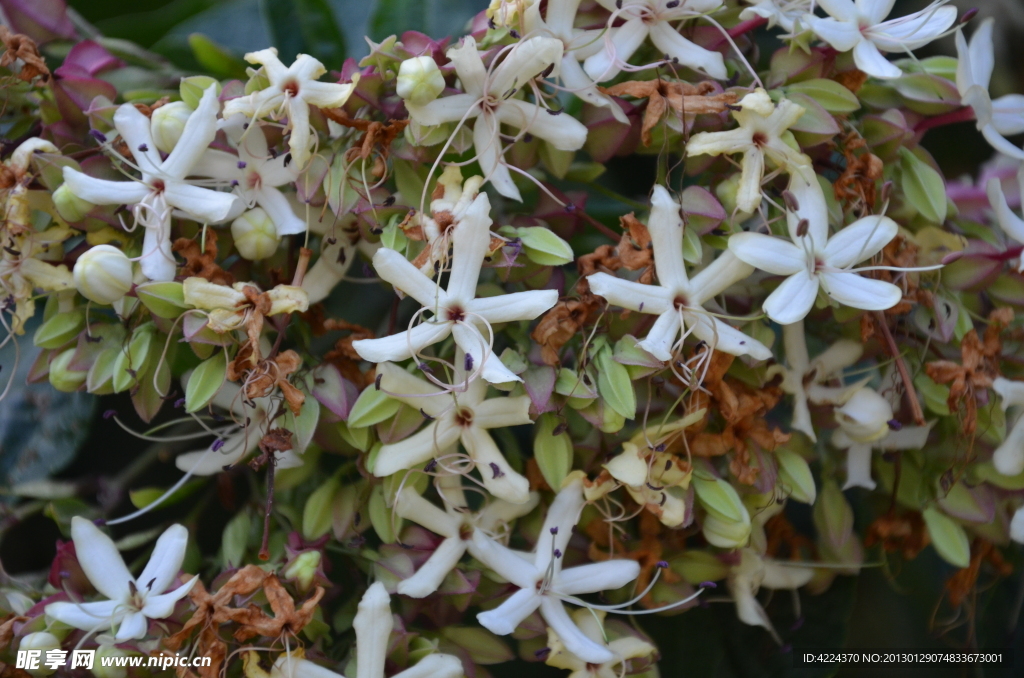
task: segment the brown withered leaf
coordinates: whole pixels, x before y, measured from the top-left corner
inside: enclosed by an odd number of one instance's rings
[[[18,75],[19,79],[29,83],[38,76],[44,82],[49,81],[51,74],[34,41],[26,35],[13,33],[5,25],[0,25],[0,39],[5,47],[5,51],[0,58],[0,67],[11,67],[16,61],[21,60],[23,65]]]
[[[1007,577],[1013,573],[1013,566],[1005,560],[1000,552],[991,542],[979,537],[974,539],[971,548],[971,558],[969,566],[961,569],[949,577],[944,586],[949,596],[950,604],[955,608],[959,607],[975,587],[980,573],[982,564],[987,561],[1000,576]]]
[[[542,360],[545,364],[553,366],[558,365],[560,361],[559,355],[563,346],[570,340],[589,322],[594,312],[601,308],[603,300],[589,292],[578,299],[562,299],[541,318],[540,322],[531,334],[531,338],[541,346]]]
[[[282,352],[273,358],[260,360],[254,368],[250,366],[251,344],[245,344],[238,352],[234,360],[228,364],[227,377],[229,381],[241,381],[247,399],[252,400],[270,395],[276,387],[280,389],[292,413],[298,417],[306,396],[289,382],[288,377],[296,372],[301,366],[301,359],[295,351],[290,349]]]
[[[813,560],[816,554],[816,546],[813,540],[805,535],[799,533],[782,511],[773,516],[765,523],[766,543],[766,555],[778,559],[786,557],[792,560]]]
[[[215,229],[209,227],[206,231],[205,247],[201,247],[199,243],[194,240],[186,238],[180,238],[175,241],[172,247],[173,251],[180,254],[187,261],[182,267],[183,275],[203,278],[213,283],[231,286],[235,281],[233,276],[218,265],[216,259],[218,251],[217,244],[218,237]]]
[[[833,185],[835,198],[851,209],[860,210],[863,215],[869,214],[874,210],[876,198],[876,184],[882,177],[884,166],[880,158],[865,150],[866,142],[856,131],[851,131],[844,139],[841,148],[847,166]],[[860,155],[855,151],[861,151]]]
[[[868,79],[868,74],[856,69],[850,70],[835,74],[832,79],[856,94]]]
[[[325,592],[323,588],[318,586],[311,597],[304,602],[301,607],[296,608],[295,602],[285,589],[276,576],[271,574],[264,581],[263,590],[274,616],[267,615],[260,607],[251,604],[245,609],[230,609],[230,620],[240,624],[240,628],[233,634],[235,639],[242,642],[257,636],[274,639],[286,632],[296,636],[311,620],[318,605]]]
[[[905,560],[912,560],[925,547],[929,544],[930,538],[921,515],[915,511],[901,515],[891,515],[881,516],[871,523],[865,536],[865,546],[870,547],[876,544],[880,544],[885,552],[900,552]]]
[[[389,155],[391,146],[409,123],[409,119],[401,120],[390,120],[386,123],[362,119],[350,118],[342,108],[327,108],[321,110],[329,119],[341,125],[362,131],[363,135],[356,141],[353,147],[348,152],[346,159],[350,161],[356,157],[366,160],[372,155],[374,147],[378,147],[381,155],[385,160]]]
[[[576,261],[579,278],[576,285],[576,292],[582,296],[590,294],[590,290],[587,278],[590,274],[600,271],[611,273],[622,268],[622,263],[617,253],[617,247],[610,245],[601,245],[591,253],[579,256]]]
[[[726,110],[727,106],[737,101],[736,93],[730,92],[717,93],[714,83],[705,81],[696,85],[681,81],[668,81],[659,79],[644,81],[630,81],[619,83],[607,88],[600,88],[604,93],[615,96],[626,96],[648,100],[642,124],[641,137],[644,146],[649,146],[652,140],[651,131],[670,110],[681,116],[711,113],[720,113]]]
[[[11,614],[0,621],[0,651],[5,650],[10,644],[13,638],[16,624],[26,622],[30,618],[15,614]]]
[[[651,284],[655,276],[652,239],[646,226],[635,217],[632,212],[619,218],[624,232],[617,247],[617,254],[623,268],[633,271],[644,271],[638,281],[643,284]]]

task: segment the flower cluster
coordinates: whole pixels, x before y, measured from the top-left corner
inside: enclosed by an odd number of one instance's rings
[[[29,360],[28,380],[110,399],[105,417],[141,440],[159,442],[116,481],[66,483],[54,479],[11,489],[19,519],[39,511],[63,530],[49,578],[0,581],[0,661],[19,649],[97,648],[103,656],[190,654],[214,658],[198,676],[410,678],[488,675],[481,666],[512,660],[545,662],[575,676],[657,675],[658,644],[623,616],[699,612],[719,583],[738,620],[783,649],[804,637],[773,622],[780,608],[758,590],[786,589],[826,598],[869,562],[910,560],[928,546],[949,570],[942,605],[965,611],[1017,566],[1024,541],[1024,375],[1016,308],[1024,305],[1024,94],[991,97],[993,20],[965,36],[955,8],[940,0],[911,15],[889,18],[893,0],[495,0],[465,35],[438,41],[412,31],[371,44],[367,58],[330,73],[314,54],[290,64],[273,47],[230,64],[243,79],[183,78],[171,88],[124,89],[140,71],[110,44],[80,39],[52,76],[29,36],[5,33],[0,71],[15,103],[3,112],[5,129],[34,130],[11,146],[0,167],[0,322],[16,360]],[[947,181],[923,142],[929,130],[972,120],[998,157],[979,180]],[[170,487],[125,488],[149,466],[169,462]],[[957,56],[915,57],[913,51],[954,31]],[[167,529],[122,532],[134,519],[179,511]],[[5,396],[27,372],[4,368]],[[786,44],[765,55],[759,29]],[[121,554],[149,550],[141,571]]]

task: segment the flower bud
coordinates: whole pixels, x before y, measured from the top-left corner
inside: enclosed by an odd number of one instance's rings
[[[116,658],[127,657],[128,653],[114,646],[103,644],[97,649],[92,672],[97,678],[126,678],[128,669],[123,666],[116,666]],[[111,659],[109,666],[102,660]]]
[[[75,195],[66,184],[62,184],[52,193],[52,199],[55,207],[59,215],[65,220],[69,222],[78,222],[84,219],[87,215],[95,206],[91,203]]]
[[[59,391],[66,392],[75,392],[85,383],[88,373],[87,371],[78,371],[70,369],[69,366],[77,351],[77,348],[69,348],[50,361],[49,369],[49,380],[52,386]]]
[[[397,80],[397,93],[405,100],[414,105],[422,106],[436,99],[445,88],[445,80],[435,61],[429,56],[421,56],[405,60],[401,64]]]
[[[257,261],[272,256],[278,247],[279,239],[275,224],[262,208],[257,207],[244,213],[232,222],[231,229],[236,249],[243,258],[252,261]]]
[[[836,419],[843,431],[855,442],[868,443],[878,440],[888,434],[889,430],[888,423],[894,416],[891,404],[871,388],[862,388],[857,390],[843,406],[835,410]]]
[[[61,650],[61,643],[55,635],[47,632],[36,632],[25,635],[22,639],[19,646],[19,651],[25,651],[36,650],[41,651],[38,664],[38,668],[28,670],[28,673],[34,676],[46,676],[54,673],[57,669],[50,669],[46,667],[45,662],[47,651],[56,650]]]
[[[192,112],[191,108],[183,101],[164,104],[153,111],[151,119],[151,132],[154,143],[159,150],[165,153],[171,153],[181,136],[186,123]]]
[[[318,573],[321,563],[321,554],[319,551],[312,550],[299,553],[286,568],[284,574],[286,578],[295,580],[302,591],[307,591],[311,588]]]
[[[104,305],[109,305],[125,296],[131,289],[133,282],[132,261],[119,249],[110,245],[98,245],[88,250],[79,257],[74,267],[73,274],[75,285],[79,292],[89,300]]]

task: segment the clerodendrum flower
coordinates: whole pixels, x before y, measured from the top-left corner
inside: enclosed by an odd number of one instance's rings
[[[902,297],[902,290],[892,283],[863,277],[849,269],[855,264],[876,254],[897,235],[898,225],[886,216],[867,216],[851,224],[829,238],[827,220],[799,220],[799,215],[791,212],[788,216],[791,242],[764,234],[748,232],[734,235],[729,239],[729,249],[741,260],[771,274],[789,276],[764,302],[764,310],[770,318],[781,324],[790,324],[803,319],[812,308],[820,285],[828,296],[847,306],[867,310],[885,310],[897,304]]]
[[[748,0],[752,5],[744,8],[739,17],[745,21],[758,16],[768,20],[768,27],[772,28],[777,25],[791,33],[795,31],[799,20],[813,9],[812,0]]]
[[[528,7],[525,14],[525,23],[529,35],[545,35],[563,41],[564,51],[560,64],[560,77],[566,88],[579,98],[594,106],[607,107],[618,121],[624,124],[628,122],[624,112],[610,97],[600,92],[594,82],[585,71],[579,62],[602,49],[601,30],[584,30],[573,27],[580,0],[553,0],[547,3],[545,17],[541,19],[541,2],[536,2]]]
[[[279,187],[294,183],[299,173],[299,163],[290,161],[287,155],[272,156],[269,151],[265,134],[260,126],[252,124],[245,134],[231,134],[237,144],[238,156],[215,149],[208,149],[195,168],[196,175],[211,177],[230,182],[248,207],[257,205],[263,209],[274,223],[278,236],[302,233],[306,230],[305,221],[298,217]]]
[[[735,603],[738,617],[741,621],[749,625],[762,627],[769,631],[776,640],[780,639],[765,611],[755,595],[759,588],[763,587],[775,590],[784,589],[794,590],[807,584],[814,576],[814,568],[807,566],[799,566],[760,556],[754,549],[744,548],[739,551],[740,559],[739,564],[731,568],[727,583],[731,595]]]
[[[743,212],[752,212],[761,202],[761,183],[764,174],[766,158],[791,175],[801,172],[807,181],[814,181],[810,159],[800,151],[789,129],[805,112],[802,107],[787,99],[783,99],[776,105],[765,90],[759,88],[741,99],[733,116],[741,126],[735,129],[719,132],[703,132],[693,135],[687,144],[686,150],[689,155],[720,155],[743,154],[742,169],[736,207]]]
[[[152,139],[149,119],[132,104],[119,106],[114,116],[115,127],[129,148],[141,177],[134,181],[114,181],[95,178],[69,167],[63,169],[66,186],[78,197],[94,204],[134,205],[133,211],[136,222],[146,227],[140,264],[143,275],[152,280],[165,281],[174,279],[176,264],[171,251],[170,228],[173,208],[200,222],[213,223],[226,219],[240,204],[237,196],[194,185],[186,180],[216,135],[219,104],[215,85],[205,91],[197,108],[190,117],[173,151],[164,160]]]
[[[163,619],[171,615],[177,602],[189,593],[198,578],[194,576],[188,583],[165,593],[174,582],[184,558],[188,539],[188,531],[183,525],[173,525],[164,532],[157,541],[149,561],[138,578],[132,576],[112,540],[88,520],[77,516],[72,519],[72,536],[78,561],[83,571],[98,592],[110,600],[93,602],[55,602],[46,606],[46,615],[70,626],[88,631],[98,631],[117,626],[115,639],[119,642],[146,637],[149,619]]]
[[[725,79],[728,75],[722,55],[699,46],[680,35],[674,24],[679,21],[696,17],[722,6],[722,0],[597,0],[601,6],[613,13],[611,21],[616,18],[625,19],[621,26],[608,28],[603,50],[587,58],[583,65],[586,72],[596,83],[613,79],[648,37],[656,48],[669,59],[677,60],[681,66],[704,72],[716,79]]]
[[[527,88],[532,80],[560,62],[563,56],[563,42],[553,38],[538,36],[527,39],[512,46],[503,60],[486,68],[473,38],[467,35],[460,46],[453,47],[446,53],[454,65],[465,93],[437,99],[419,107],[407,101],[410,118],[420,125],[437,125],[476,118],[473,135],[477,159],[485,176],[501,195],[520,201],[521,196],[503,159],[504,149],[500,132],[502,123],[545,140],[559,150],[572,151],[580,149],[586,141],[587,128],[572,116],[516,98],[516,94]]]
[[[453,393],[439,392],[438,387],[414,376],[390,362],[378,366],[381,388],[393,397],[422,412],[431,419],[430,424],[417,433],[403,440],[382,446],[373,465],[374,475],[385,477],[442,455],[460,441],[475,464],[488,491],[495,496],[516,504],[529,501],[529,482],[509,465],[489,433],[489,429],[528,424],[532,421],[529,415],[530,399],[527,395],[485,399],[488,383],[483,379],[476,379],[466,384],[465,380],[469,373],[457,364]],[[465,356],[456,355],[456,363]]]
[[[477,530],[473,535],[477,559],[520,589],[498,607],[478,614],[477,618],[484,627],[498,635],[509,635],[528,616],[538,609],[550,628],[556,632],[567,650],[586,662],[601,664],[611,661],[615,655],[607,647],[594,641],[575,625],[563,605],[563,600],[577,601],[576,595],[620,588],[634,580],[641,570],[637,561],[622,559],[610,560],[563,569],[562,561],[564,553],[584,505],[582,479],[578,478],[571,481],[560,490],[549,509],[533,554],[525,554],[509,549]]]
[[[447,286],[445,290],[395,250],[384,248],[378,249],[373,258],[374,268],[380,277],[416,300],[434,315],[409,330],[384,338],[354,341],[353,347],[363,359],[376,363],[405,360],[424,348],[453,335],[456,343],[471,359],[471,370],[479,369],[482,377],[492,383],[522,381],[502,364],[479,329],[481,325],[532,319],[549,309],[558,301],[557,290],[537,290],[505,294],[494,297],[475,298],[479,274],[490,243],[490,204],[486,193],[477,196],[453,231],[453,257]]]
[[[443,511],[422,497],[412,487],[405,487],[396,498],[394,509],[397,514],[426,528],[445,538],[430,557],[415,574],[399,583],[397,589],[398,593],[420,599],[435,592],[446,576],[458,563],[467,550],[475,557],[477,552],[471,535],[478,529],[492,535],[516,519],[529,513],[539,503],[538,493],[529,493],[527,502],[517,504],[500,499],[493,500],[476,512],[469,508],[462,489],[461,475],[445,475],[438,479],[438,491],[446,505]]]
[[[1010,429],[1003,443],[997,448],[992,457],[993,465],[1000,474],[1007,476],[1015,476],[1024,471],[1024,416],[1019,416]],[[993,381],[992,389],[1000,396],[1001,404],[1004,411],[1012,407],[1024,406],[1024,382],[1014,381],[999,377]]]
[[[660,316],[645,338],[637,344],[660,360],[669,360],[680,332],[693,334],[718,350],[735,355],[749,355],[761,361],[772,356],[768,348],[705,311],[702,304],[751,274],[753,268],[726,251],[690,280],[686,273],[682,247],[683,227],[679,205],[662,186],[655,186],[652,200],[652,209],[648,227],[651,236],[659,285],[648,285],[621,279],[603,272],[592,274],[587,279],[592,291],[615,305],[631,310]]]
[[[394,623],[390,607],[390,597],[382,583],[376,582],[368,588],[360,601],[353,624],[356,634],[356,669],[355,678],[384,678],[390,636]],[[426,656],[413,666],[394,675],[393,678],[457,678],[463,675],[462,664],[457,657],[446,654],[434,653]],[[270,678],[345,678],[341,675],[308,660],[285,653],[276,660]]]
[[[260,65],[269,82],[266,88],[248,95],[230,100],[224,105],[224,118],[240,113],[253,120],[269,116],[274,119],[287,118],[290,131],[289,144],[292,160],[300,170],[304,168],[310,157],[314,139],[309,120],[309,105],[330,109],[344,105],[355,88],[358,80],[357,76],[348,84],[318,82],[319,78],[327,72],[322,63],[309,55],[299,54],[293,64],[287,68],[280,60],[274,47],[244,55],[247,62]]]
[[[994,66],[993,26],[994,20],[990,18],[981,23],[971,38],[969,46],[963,35],[962,29],[957,29],[956,42],[958,56],[956,82],[962,104],[969,106],[974,110],[978,128],[991,146],[1001,153],[1024,161],[1024,150],[1015,146],[1004,137],[1024,132],[1024,94],[1009,94],[992,101],[988,90]]]
[[[607,642],[603,623],[607,612],[600,610],[590,610],[582,608],[573,612],[572,618],[577,627],[589,638],[596,643],[607,647],[614,658],[601,664],[585,662],[568,651],[558,635],[552,628],[548,632],[548,646],[550,653],[545,661],[547,665],[572,671],[567,678],[618,678],[628,672],[626,664],[629,660],[649,657],[657,652],[656,647],[634,635],[626,635]]]
[[[923,10],[885,22],[896,0],[818,0],[817,4],[831,16],[822,19],[808,13],[802,20],[817,36],[837,50],[844,52],[852,50],[855,63],[860,70],[877,78],[890,79],[902,76],[902,70],[883,56],[882,52],[909,52],[925,45],[940,37],[957,19],[956,7],[943,6],[948,0],[937,0]]]

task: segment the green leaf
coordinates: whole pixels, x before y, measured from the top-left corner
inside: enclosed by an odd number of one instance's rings
[[[347,422],[349,429],[367,427],[385,421],[396,413],[401,406],[401,402],[390,397],[384,392],[371,385],[364,389],[357,399],[350,411]]]
[[[442,634],[453,643],[467,652],[474,663],[481,665],[490,665],[504,663],[512,660],[516,657],[506,644],[492,633],[483,628],[451,626],[443,629]]]
[[[129,491],[130,500],[135,507],[140,509],[150,505],[166,493],[166,488],[150,487]],[[160,503],[164,507],[177,503],[190,496],[207,482],[205,478],[196,478],[184,484]]]
[[[596,362],[598,369],[598,390],[606,405],[626,419],[634,419],[636,415],[636,399],[632,381],[626,367],[613,359],[613,353],[609,347],[599,352]]]
[[[556,491],[561,488],[562,483],[572,468],[573,454],[572,441],[565,429],[556,435],[554,431],[560,422],[559,418],[550,412],[539,416],[534,441],[534,457],[541,472],[548,485]]]
[[[191,305],[184,301],[183,286],[181,282],[167,281],[169,282],[149,282],[136,286],[136,295],[145,307],[156,316],[167,319],[174,319],[179,317],[184,310],[190,309]]]
[[[196,59],[202,67],[212,74],[222,78],[246,80],[246,65],[244,61],[232,52],[221,46],[202,33],[192,33],[188,38],[188,42]]]
[[[311,442],[320,418],[320,402],[303,389],[305,399],[300,409],[299,415],[295,416],[290,409],[285,413],[285,427],[294,433],[293,445],[293,452],[297,454],[304,454]]]
[[[368,505],[368,511],[372,526],[380,539],[386,544],[393,544],[397,539],[397,535],[401,528],[403,520],[393,514],[392,510],[386,504],[383,485],[377,485],[372,489]]]
[[[804,458],[792,450],[780,449],[775,451],[779,464],[780,481],[783,487],[790,490],[790,495],[794,500],[809,504],[814,504],[816,496],[816,489],[814,480],[807,462]]]
[[[282,59],[287,65],[300,53],[313,55],[329,69],[341,69],[346,55],[345,41],[329,4],[326,0],[260,0],[259,4],[271,41],[279,50]]]
[[[965,568],[970,565],[970,545],[968,537],[962,526],[935,508],[931,507],[925,509],[922,513],[930,538],[936,550],[943,559],[956,567]]]
[[[332,527],[334,498],[340,484],[339,477],[332,477],[315,490],[308,498],[303,510],[302,529],[303,536],[309,540],[315,540],[327,533]]]
[[[705,509],[726,521],[738,523],[743,522],[747,513],[738,494],[731,484],[720,478],[702,478],[694,474],[693,480],[696,496]]]
[[[241,510],[225,527],[222,536],[222,558],[224,567],[239,567],[243,562],[248,543],[251,525],[250,515],[246,512]]]
[[[574,252],[568,243],[546,227],[520,227],[508,230],[514,231],[515,236],[520,238],[527,257],[532,261],[543,266],[561,266],[574,260]]]
[[[192,413],[207,406],[223,385],[226,379],[227,359],[224,351],[219,351],[210,358],[201,363],[193,372],[188,381],[185,394],[185,400],[186,412]]]
[[[848,89],[837,82],[829,79],[816,78],[792,84],[784,88],[785,93],[798,92],[811,98],[827,111],[834,113],[847,113],[859,110],[862,106],[856,95]]]
[[[943,178],[936,170],[905,148],[900,148],[900,167],[902,171],[902,189],[909,203],[926,219],[939,225],[945,221],[947,213],[947,200]]]
[[[85,326],[85,310],[77,308],[69,312],[63,313],[57,313],[41,324],[34,334],[33,343],[40,348],[50,349],[57,348],[67,343],[77,336]]]

